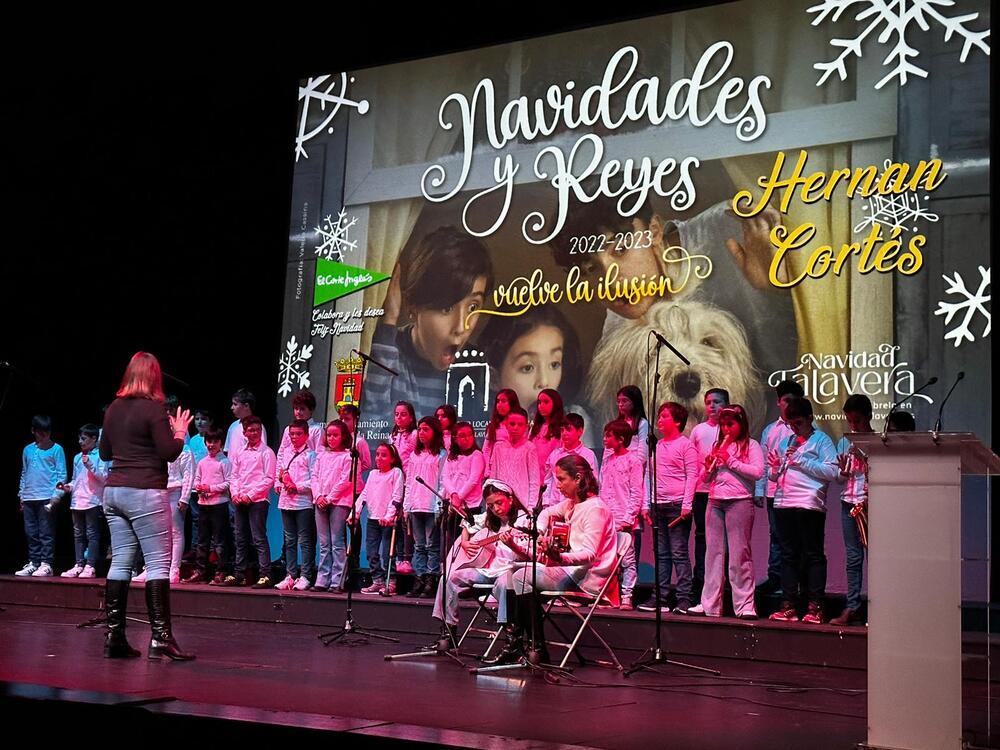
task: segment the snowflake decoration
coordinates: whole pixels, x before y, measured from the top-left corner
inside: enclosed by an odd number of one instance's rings
[[[937,222],[940,217],[924,208],[924,201],[929,198],[926,194],[922,197],[914,189],[900,194],[882,195],[873,195],[869,197],[867,205],[861,209],[869,214],[853,229],[854,233],[863,232],[866,228],[878,224],[900,231],[908,230],[910,223],[920,218],[930,222]],[[883,165],[887,171],[893,162],[887,159]],[[917,226],[912,226],[913,231],[917,230]]]
[[[313,355],[313,345],[299,347],[295,336],[293,335],[286,344],[285,350],[279,359],[279,368],[278,375],[279,381],[278,394],[285,398],[292,390],[292,384],[294,380],[299,388],[308,388],[310,384],[310,372],[303,366]]]
[[[328,260],[333,261],[343,262],[345,250],[353,251],[357,249],[357,241],[348,240],[348,232],[357,222],[356,217],[351,217],[349,222],[346,217],[346,209],[341,209],[335,222],[331,214],[327,216],[322,227],[316,227],[315,230],[323,241],[320,245],[315,247],[314,252]]]
[[[937,9],[954,6],[954,0],[822,0],[822,2],[807,9],[807,13],[817,13],[811,25],[817,26],[830,16],[835,23],[852,5],[858,5],[854,19],[861,28],[866,20],[870,22],[852,39],[832,39],[830,45],[842,50],[835,60],[817,63],[813,67],[823,73],[816,85],[822,85],[834,71],[842,82],[847,79],[846,60],[852,55],[862,57],[862,44],[872,32],[884,25],[877,42],[884,45],[894,38],[895,43],[883,61],[883,66],[892,66],[889,73],[873,86],[878,89],[897,77],[900,85],[906,85],[909,75],[927,78],[928,72],[915,63],[919,51],[908,44],[905,38],[906,33],[913,23],[926,33],[930,28],[929,18],[944,28],[944,42],[949,41],[956,32],[964,40],[960,60],[964,64],[971,49],[976,46],[989,56],[991,49],[985,40],[990,34],[989,29],[979,32],[968,30],[965,24],[978,18],[978,13],[950,17],[942,15]]]
[[[991,313],[985,306],[991,299],[991,295],[986,293],[991,281],[991,269],[978,266],[981,278],[978,290],[974,294],[968,290],[963,279],[956,271],[953,278],[941,276],[949,284],[944,294],[955,294],[964,299],[955,303],[939,302],[935,315],[945,315],[945,326],[951,323],[953,317],[960,311],[964,311],[964,318],[958,326],[945,334],[945,340],[953,339],[956,348],[964,341],[975,342],[975,337],[970,329],[970,323],[980,314],[985,320],[985,325],[980,337],[985,339],[991,332]]]
[[[302,104],[295,150],[296,161],[302,156],[308,158],[304,144],[325,130],[332,134],[333,128],[328,126],[343,104],[355,108],[360,115],[367,114],[370,106],[368,100],[354,101],[346,97],[348,78],[346,72],[338,75],[324,75],[314,78],[309,78],[304,86],[299,86],[298,99]],[[327,104],[331,105],[329,112],[319,125],[307,133],[306,130],[311,104],[318,102],[321,110],[327,112]],[[324,90],[320,88],[329,81]],[[355,79],[352,77],[349,82],[353,83]]]

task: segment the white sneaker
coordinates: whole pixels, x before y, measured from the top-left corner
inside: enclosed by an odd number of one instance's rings
[[[707,612],[700,603],[687,609],[687,615],[700,616],[704,616],[709,617],[718,618],[722,615],[718,613]]]
[[[295,584],[295,580],[290,575],[286,575],[284,579],[276,585],[274,587],[275,589],[287,591],[292,590]]]
[[[133,576],[132,582],[142,583],[146,581],[147,574],[147,570],[145,568],[137,575]]]
[[[54,572],[50,564],[44,562],[30,575],[33,577],[49,577],[54,575]]]
[[[61,573],[61,577],[70,578],[74,578],[80,576],[84,569],[83,567],[77,564],[72,568]]]
[[[79,576],[81,578],[92,578],[96,577],[96,573],[95,568],[89,565],[85,565]]]
[[[309,589],[310,587],[309,581],[305,576],[300,577],[294,582],[293,589],[299,591],[303,591]]]
[[[23,577],[28,576],[32,576],[38,568],[34,563],[30,561],[24,565],[23,568],[15,572],[14,575]]]

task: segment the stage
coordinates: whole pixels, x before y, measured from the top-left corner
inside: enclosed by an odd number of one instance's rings
[[[101,654],[101,628],[79,629],[75,625],[97,614],[101,581],[0,579],[4,637],[0,649],[6,701],[27,712],[45,702],[44,714],[81,713],[81,705],[130,706],[131,720],[148,722],[163,731],[195,716],[205,722],[289,731],[326,731],[351,734],[352,742],[387,740],[476,747],[537,747],[567,745],[618,748],[645,746],[720,747],[739,737],[739,747],[774,748],[778,726],[783,742],[807,741],[814,747],[848,747],[863,739],[865,730],[864,628],[795,628],[775,623],[664,617],[663,643],[674,658],[722,670],[721,679],[676,667],[625,678],[615,671],[596,667],[577,668],[557,684],[519,670],[500,676],[473,676],[447,658],[438,656],[386,663],[383,654],[412,650],[428,642],[435,629],[429,601],[356,596],[355,617],[358,623],[401,638],[400,645],[371,641],[366,645],[324,647],[315,636],[343,620],[345,596],[181,586],[174,590],[175,629],[181,645],[199,655],[192,664],[105,660]],[[652,636],[652,613],[601,613],[599,626],[626,664],[638,656]],[[129,616],[145,617],[141,586],[134,585]],[[130,621],[130,638],[145,652],[148,629]],[[484,639],[466,642],[470,654],[484,649]],[[791,664],[809,653],[812,664]]]
[[[413,650],[429,642],[436,631],[428,600],[355,596],[354,616],[358,624],[401,639],[399,644],[376,642],[324,647],[316,635],[344,621],[345,595],[180,586],[172,590],[176,634],[182,646],[198,655],[190,664],[102,658],[103,629],[76,627],[97,614],[103,581],[0,577],[3,635],[0,641],[0,675],[6,710],[77,725],[105,714],[166,737],[190,737],[193,728],[259,740],[326,733],[349,735],[352,746],[418,745],[465,747],[715,747],[772,748],[808,744],[811,750],[851,747],[864,740],[866,729],[865,629],[668,616],[663,619],[663,644],[672,658],[722,671],[721,678],[671,666],[626,678],[614,670],[572,663],[572,674],[547,678],[520,670],[492,676],[475,676],[442,655],[387,662],[383,655]],[[600,611],[597,626],[627,666],[653,638],[652,613]],[[129,621],[130,640],[145,653],[149,628]],[[486,641],[472,638],[465,643],[463,660],[472,668]],[[129,617],[145,618],[141,585],[133,585]],[[987,714],[968,709],[966,725],[986,731]],[[969,697],[986,691],[982,680],[968,680]],[[463,609],[463,625],[475,609]]]

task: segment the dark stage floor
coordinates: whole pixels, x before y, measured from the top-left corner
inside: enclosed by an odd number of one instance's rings
[[[520,672],[503,677],[473,676],[443,657],[385,663],[382,654],[406,649],[427,639],[409,637],[400,645],[321,646],[318,627],[179,617],[175,628],[181,645],[199,654],[193,663],[103,660],[101,631],[76,629],[81,611],[14,605],[1,614],[3,635],[0,639],[0,679],[8,683],[25,683],[105,695],[58,693],[7,685],[8,695],[102,703],[144,701],[148,711],[170,712],[347,732],[358,739],[374,736],[460,746],[517,748],[508,738],[534,741],[521,746],[540,747],[539,742],[610,748],[774,748],[778,747],[849,748],[865,736],[865,672],[857,670],[746,662],[729,659],[699,659],[697,663],[721,669],[721,679],[671,667],[626,679],[616,673],[596,667],[582,668],[556,685]],[[148,629],[138,624],[130,626],[131,639],[145,651]]]
[[[175,629],[182,645],[199,655],[193,663],[104,660],[101,629],[80,629],[75,626],[98,613],[103,580],[0,578],[0,699],[0,714],[80,728],[107,716],[130,723],[140,734],[185,742],[191,736],[225,736],[235,744],[326,742],[338,735],[356,748],[449,746],[518,749],[569,746],[612,748],[854,748],[866,735],[866,628],[664,616],[662,642],[670,657],[722,671],[720,678],[672,666],[627,678],[601,667],[578,667],[555,682],[524,672],[476,677],[443,656],[385,662],[384,654],[410,651],[428,642],[438,626],[430,616],[430,600],[355,596],[357,623],[400,638],[403,643],[323,647],[316,636],[344,620],[346,597],[336,594],[181,586],[172,591]],[[989,693],[999,684],[990,666],[1000,656],[985,632],[969,632],[964,635],[964,735],[973,747],[985,747],[1000,736],[1000,702]],[[653,614],[599,609],[593,623],[628,666],[653,639]],[[141,585],[132,586],[129,616],[145,618]],[[148,625],[129,624],[132,642],[146,652]],[[486,641],[470,638],[466,660],[471,667]],[[553,615],[563,626],[575,621],[566,610]],[[463,623],[475,609],[470,601],[463,606]]]

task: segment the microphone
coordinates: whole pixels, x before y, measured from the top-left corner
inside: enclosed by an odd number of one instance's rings
[[[887,439],[887,435],[889,423],[891,417],[898,407],[902,403],[921,392],[938,381],[936,376],[930,378],[924,385],[895,402],[886,416],[881,434],[881,438],[884,443]]]
[[[947,393],[940,405],[936,421],[932,432],[936,434],[941,430],[943,408],[960,381],[965,377],[964,371],[960,371],[957,376],[955,381]]]
[[[382,363],[370,356],[356,349],[352,349],[351,352],[356,354],[364,360],[379,367],[380,368],[388,372],[394,376],[398,376],[399,373],[395,370]]]
[[[543,484],[539,489],[537,501],[534,510],[534,514],[537,515],[541,510],[543,506],[543,497],[547,487]]]
[[[691,362],[668,341],[664,336],[654,329],[649,329],[656,339],[659,345],[667,347],[672,352],[686,365],[690,366]]]

